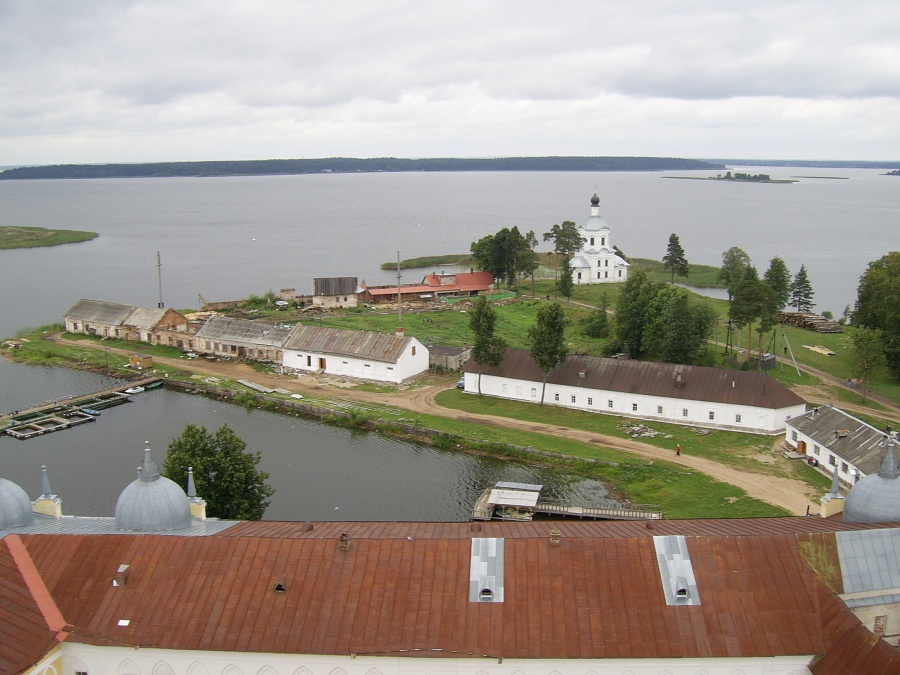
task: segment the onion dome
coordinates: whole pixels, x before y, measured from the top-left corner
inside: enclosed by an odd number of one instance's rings
[[[884,443],[887,447],[887,451],[877,474],[869,475],[852,486],[846,498],[843,519],[846,522],[881,523],[892,522],[900,522],[900,474],[894,452],[895,438],[886,436]]]
[[[605,230],[609,230],[609,226],[600,214],[599,203],[600,202],[598,194],[595,192],[591,199],[591,204],[590,217],[585,221],[581,227],[581,231],[591,232]]]
[[[599,202],[600,202],[598,194],[595,191],[591,199],[591,205],[594,206],[599,206]]]
[[[14,483],[6,479],[0,478],[0,530],[10,528],[28,526],[34,524],[34,518],[31,500],[23,489]]]
[[[183,489],[172,481],[159,475],[159,469],[150,456],[150,449],[145,447],[143,462],[138,471],[138,478],[126,487],[120,495],[115,508],[116,527],[121,530],[137,532],[159,532],[189,528],[192,522],[189,501]]]

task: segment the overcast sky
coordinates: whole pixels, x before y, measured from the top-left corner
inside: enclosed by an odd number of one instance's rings
[[[322,157],[477,157],[569,155],[617,155],[739,158],[900,160],[900,3],[895,0],[541,0],[493,1],[363,0],[163,0],[140,2],[121,0],[0,0],[0,165]]]

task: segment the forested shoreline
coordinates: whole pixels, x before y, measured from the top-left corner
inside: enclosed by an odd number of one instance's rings
[[[92,164],[88,165],[74,164],[12,168],[0,172],[0,180],[29,179],[67,179],[142,177],[196,177],[262,175],[289,175],[319,173],[504,171],[646,171],[723,169],[725,165],[690,159],[651,157],[522,157],[474,159],[470,158],[432,158],[428,159],[376,158],[365,159],[336,157],[319,159],[287,159],[146,163]]]

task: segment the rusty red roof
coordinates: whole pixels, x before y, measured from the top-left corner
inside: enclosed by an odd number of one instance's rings
[[[639,523],[617,536],[609,523],[415,523],[244,523],[219,536],[189,538],[158,535],[26,535],[21,539],[70,630],[69,640],[99,644],[129,644],[173,649],[328,654],[399,654],[525,658],[655,658],[820,655],[826,651],[817,578],[801,559],[794,529],[832,529],[837,525],[820,518],[765,519],[757,526],[768,534],[753,534],[752,521],[731,521],[731,530],[744,536],[688,535],[687,544],[701,602],[700,606],[667,606],[651,535],[693,527],[686,521],[658,521],[651,530]],[[471,538],[503,537],[505,544],[505,601],[485,604],[469,600]],[[119,564],[131,565],[125,587],[111,586]],[[729,528],[728,521],[695,521],[698,528]],[[550,527],[562,529],[560,546],[550,544]],[[349,534],[349,550],[340,550],[339,534]],[[276,581],[284,584],[285,593],[274,592]]]
[[[548,383],[605,391],[620,392],[682,400],[707,401],[778,409],[805,404],[804,400],[789,389],[762,373],[698,366],[576,355],[569,357],[546,377]],[[495,368],[484,367],[481,374],[535,382],[542,382],[543,374],[527,350],[508,349],[501,365]],[[470,359],[464,366],[465,372],[478,373],[479,365]]]

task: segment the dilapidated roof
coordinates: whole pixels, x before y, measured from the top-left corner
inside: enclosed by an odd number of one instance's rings
[[[779,409],[805,404],[804,400],[787,388],[762,373],[697,366],[577,355],[569,357],[547,376],[548,383],[589,389],[669,398],[675,400],[705,401],[773,409]],[[535,382],[542,382],[543,374],[527,350],[508,349],[501,365],[495,368],[483,367],[481,374]],[[465,372],[477,373],[480,367],[470,359],[464,366]]]
[[[168,310],[159,308],[135,307],[129,314],[123,322],[124,325],[133,326],[140,329],[151,330],[156,327],[165,315]]]
[[[883,441],[885,433],[831,405],[823,405],[789,420],[787,425],[810,438],[817,444],[854,466],[866,476],[877,472],[885,452]]]
[[[284,349],[308,353],[351,357],[395,364],[401,357],[412,338],[404,336],[363,331],[346,330],[316,326],[301,325],[297,328],[284,345]]]
[[[65,313],[64,318],[68,320],[72,320],[102,325],[115,326],[123,324],[130,313],[135,310],[137,306],[95,300],[81,299]]]
[[[196,336],[199,339],[258,346],[281,347],[292,331],[293,326],[281,326],[245,319],[214,316],[207,320]]]
[[[327,278],[313,278],[313,293],[315,297],[326,296],[349,295],[354,295],[361,290],[358,285],[357,277],[331,277]]]

